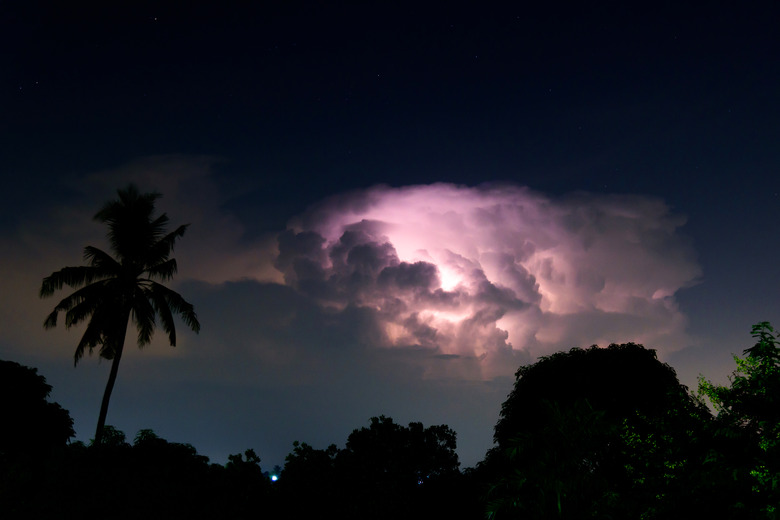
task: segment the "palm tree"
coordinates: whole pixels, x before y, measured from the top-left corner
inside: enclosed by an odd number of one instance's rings
[[[46,329],[56,327],[59,311],[64,312],[66,329],[88,320],[85,331],[75,351],[74,366],[83,356],[86,349],[91,354],[94,347],[99,347],[99,357],[113,361],[103,397],[95,435],[95,445],[101,444],[109,402],[123,350],[128,324],[131,318],[137,329],[137,342],[140,349],[151,341],[156,325],[157,316],[172,346],[177,345],[173,315],[178,314],[184,323],[197,333],[200,328],[194,308],[178,294],[160,283],[171,279],[177,270],[176,259],[170,258],[176,239],[184,235],[187,225],[180,226],[170,233],[166,233],[168,218],[165,213],[154,218],[155,202],[161,195],[156,193],[140,193],[132,183],[127,188],[118,190],[118,199],[109,202],[94,216],[94,220],[108,225],[107,236],[113,256],[93,246],[84,247],[84,259],[88,265],[64,268],[43,279],[39,297],[48,297],[65,285],[77,290],[59,302],[43,323]]]

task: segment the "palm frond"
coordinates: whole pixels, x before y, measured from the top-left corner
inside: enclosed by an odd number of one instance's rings
[[[94,216],[95,220],[107,224],[109,228],[107,235],[112,250],[121,262],[130,261],[138,263],[138,255],[149,249],[156,240],[151,225],[155,202],[161,195],[156,193],[147,193],[141,194],[135,186],[131,184],[127,188],[118,190],[118,199],[109,202]]]
[[[58,315],[59,311],[55,308],[55,310],[50,313],[47,317],[44,322],[44,329],[50,329],[56,327]]]
[[[118,198],[108,202],[94,215],[93,219],[98,222],[105,223],[110,225],[118,222],[131,213],[151,215],[153,213],[156,200],[160,198],[161,194],[154,192],[141,194],[138,189],[134,184],[130,183],[126,188],[117,190]]]
[[[181,295],[162,285],[152,281],[151,290],[159,292],[161,297],[173,313],[178,314],[184,323],[192,330],[197,333],[201,330],[193,305],[187,302]]]
[[[158,284],[153,284],[148,292],[149,297],[156,311],[159,315],[161,324],[165,332],[169,338],[169,342],[171,346],[176,346],[176,336],[175,325],[173,315],[164,295],[156,287],[163,287]]]
[[[56,291],[61,289],[66,285],[73,288],[79,287],[107,277],[108,273],[103,269],[91,266],[77,266],[75,267],[66,267],[55,272],[50,275],[43,280],[39,295],[42,298],[51,296]]]
[[[184,235],[189,224],[179,226],[177,229],[158,239],[150,249],[146,261],[147,266],[153,265],[161,262],[167,260],[174,249],[175,241]]]
[[[116,353],[116,349],[114,345],[105,335],[99,344],[100,345],[99,356],[104,359],[109,360],[113,360]]]
[[[153,335],[156,323],[155,318],[155,310],[142,290],[138,289],[133,302],[132,313],[132,317],[138,331],[137,340],[138,347],[142,347],[150,343]]]
[[[103,269],[107,272],[118,273],[121,269],[121,264],[115,260],[112,256],[98,248],[91,246],[86,246],[84,249],[83,257],[85,261],[89,262],[90,266]]]
[[[59,312],[68,312],[76,306],[85,301],[95,302],[95,305],[99,305],[106,300],[110,285],[103,281],[99,281],[81,288],[60,301],[46,319],[43,326],[48,329],[56,326],[57,320],[57,316]],[[74,322],[66,317],[66,328],[78,322]]]
[[[169,221],[169,219],[166,213],[163,213],[155,219],[150,225],[151,234],[154,240],[157,241],[165,234],[165,229]]]
[[[85,331],[76,349],[74,356],[74,366],[78,364],[79,360],[84,356],[85,350],[89,350],[90,355],[95,347],[103,343],[104,332],[102,320],[98,319],[94,319],[89,322]]]
[[[93,316],[96,311],[104,305],[102,301],[94,299],[83,299],[78,303],[65,313],[65,324],[66,328],[70,328]]]
[[[169,280],[177,273],[177,264],[176,259],[172,258],[150,267],[146,271],[147,275],[152,279],[159,279],[163,281]]]

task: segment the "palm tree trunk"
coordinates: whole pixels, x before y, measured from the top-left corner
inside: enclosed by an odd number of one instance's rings
[[[117,343],[114,349],[114,353],[110,372],[102,400],[94,441],[94,445],[99,446],[102,442],[105,423],[110,399],[116,379],[124,345],[127,328],[127,324],[129,317],[128,315],[124,321],[124,326],[120,334],[117,338]]]

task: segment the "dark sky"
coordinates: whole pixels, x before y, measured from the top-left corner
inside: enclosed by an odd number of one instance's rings
[[[80,7],[73,3],[25,1],[0,3],[0,172],[0,236],[6,295],[18,296],[0,314],[0,357],[38,366],[55,388],[55,397],[74,414],[79,439],[90,438],[108,365],[91,358],[72,369],[71,356],[79,333],[43,332],[39,326],[52,302],[35,300],[41,278],[66,264],[79,262],[84,240],[102,240],[89,216],[129,180],[165,194],[159,206],[177,222],[194,222],[177,255],[183,267],[177,288],[198,306],[205,332],[174,352],[161,343],[129,359],[122,368],[108,419],[129,433],[151,426],[170,439],[190,443],[219,462],[228,453],[255,446],[266,464],[281,464],[294,439],[323,445],[341,442],[372,415],[386,413],[403,421],[448,422],[458,432],[464,464],[473,465],[488,446],[498,409],[511,385],[511,361],[500,375],[430,377],[405,349],[379,348],[359,333],[377,326],[365,299],[329,300],[280,267],[278,245],[284,229],[315,232],[334,241],[312,215],[338,222],[346,201],[381,200],[380,207],[405,209],[404,187],[446,182],[462,188],[419,189],[419,198],[450,197],[454,214],[485,203],[487,185],[496,201],[508,194],[545,217],[533,222],[560,239],[557,254],[573,254],[576,234],[561,215],[618,215],[635,210],[637,257],[654,259],[649,273],[629,268],[642,263],[622,253],[616,220],[582,217],[602,253],[568,257],[573,267],[592,266],[605,288],[648,279],[670,290],[671,332],[652,336],[645,321],[635,334],[669,344],[648,344],[692,386],[699,372],[721,381],[732,367],[730,355],[750,346],[750,324],[780,316],[777,230],[780,183],[780,8],[776,2],[544,3],[530,8],[523,3],[269,2],[225,2],[207,7],[180,2],[132,2]],[[508,337],[521,360],[594,341],[631,340],[626,321],[600,321],[566,310],[568,333],[555,341],[540,331],[528,345]],[[571,302],[645,319],[650,314],[586,298],[572,292]],[[296,317],[307,316],[305,331],[291,332],[273,315],[286,305]],[[270,345],[291,345],[281,380],[269,380],[270,367],[286,354]],[[353,342],[362,354],[314,345],[325,336],[334,345]],[[668,216],[683,220],[660,238],[654,231]],[[334,318],[323,311],[331,304],[358,310]],[[491,237],[518,229],[510,220],[491,229]],[[549,325],[555,312],[541,304],[540,319]],[[540,249],[544,234],[524,231]],[[291,367],[321,373],[310,381]],[[442,345],[431,347],[439,356],[455,356]],[[221,362],[208,358],[218,348]]]

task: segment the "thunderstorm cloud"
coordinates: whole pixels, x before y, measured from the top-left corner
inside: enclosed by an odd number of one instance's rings
[[[701,273],[691,246],[679,232],[686,219],[672,213],[664,201],[644,196],[577,193],[555,199],[516,185],[469,187],[441,184],[394,188],[379,186],[326,199],[294,219],[278,237],[278,252],[274,265],[283,275],[285,284],[329,311],[335,320],[348,318],[357,309],[364,311],[361,325],[381,331],[372,335],[375,348],[423,351],[424,376],[484,379],[512,373],[522,361],[563,348],[619,341],[637,341],[668,351],[686,346],[685,319],[675,300],[675,292],[694,284]]]

